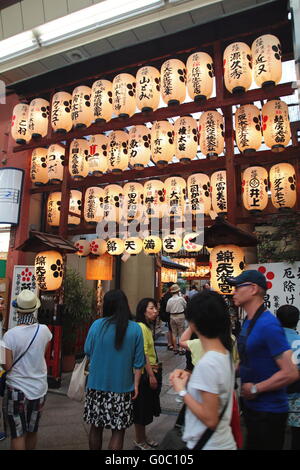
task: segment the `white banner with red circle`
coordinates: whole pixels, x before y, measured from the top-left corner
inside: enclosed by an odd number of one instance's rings
[[[17,314],[16,309],[12,306],[12,302],[22,290],[27,289],[31,290],[33,292],[38,296],[38,289],[36,281],[35,270],[35,266],[14,266],[14,270],[12,284],[11,298],[9,314],[9,323],[8,327],[11,328],[17,325]]]

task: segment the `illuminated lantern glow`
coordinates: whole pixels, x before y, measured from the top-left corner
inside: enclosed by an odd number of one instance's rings
[[[161,180],[153,179],[144,183],[144,200],[145,214],[150,218],[159,218],[163,217],[165,210],[165,195],[166,193],[164,184]]]
[[[107,240],[107,250],[108,254],[113,255],[121,255],[124,251],[125,247],[124,244],[124,240],[123,240],[119,238],[109,238],[111,239]]]
[[[70,192],[69,211],[73,213],[75,215],[69,215],[68,218],[68,225],[79,225],[81,220],[81,215],[82,197],[82,193],[79,191],[75,190],[71,190]]]
[[[172,260],[176,263],[180,264],[188,268],[188,272],[195,271],[196,269],[196,262],[195,258],[172,258]],[[195,236],[195,234],[192,235]]]
[[[214,72],[213,61],[211,57],[207,53],[203,52],[196,52],[189,56],[186,64],[187,72],[187,86],[189,97],[195,101],[199,101],[203,99],[207,99],[211,96],[213,88],[213,82]]]
[[[216,157],[223,152],[224,148],[224,121],[223,117],[219,112],[215,111],[207,111],[202,113],[199,120],[199,126],[200,148],[202,153],[208,158],[212,157]]]
[[[30,174],[31,181],[36,185],[40,185],[45,184],[49,181],[48,175],[47,164],[47,149],[43,148],[37,148],[32,151]]]
[[[29,115],[29,105],[22,103],[18,103],[13,109],[12,119],[11,124],[11,133],[12,137],[16,142],[18,144],[23,145],[29,142],[31,138],[31,134],[29,131],[28,123]]]
[[[165,180],[166,196],[166,210],[165,214],[170,214],[176,216],[182,216],[185,211],[186,180],[178,176],[171,176]]]
[[[151,129],[151,156],[153,161],[157,166],[161,167],[165,166],[170,162],[171,162],[175,153],[174,136],[174,129],[172,124],[167,120],[162,121],[156,121],[153,125]]]
[[[74,139],[71,143],[70,147],[69,158],[69,170],[71,177],[76,180],[80,180],[88,175],[88,165],[87,161],[89,153],[89,143],[84,139]]]
[[[97,223],[103,219],[104,215],[104,211],[103,207],[104,203],[105,192],[103,188],[95,187],[89,187],[86,191],[85,195],[84,210],[84,220],[88,223]]]
[[[93,135],[90,140],[88,144],[89,150],[87,160],[88,171],[94,176],[99,176],[108,171],[108,136],[101,134],[97,135]]]
[[[274,152],[281,152],[289,143],[291,136],[288,108],[287,104],[283,101],[278,99],[276,100],[271,100],[264,104],[262,111],[262,119],[263,133],[265,144]]]
[[[72,98],[72,110],[71,117],[73,124],[75,128],[84,128],[88,127],[92,124],[93,118],[93,113],[91,105],[91,95],[92,91],[90,87],[84,86],[77,86],[73,91]]]
[[[162,243],[161,239],[158,236],[152,235],[149,236],[144,238],[143,243],[143,248],[145,253],[150,254],[155,254],[160,252],[162,248]]]
[[[101,239],[95,239],[90,242],[90,253],[94,255],[98,255],[98,256],[102,255],[107,252],[107,244],[105,240]]]
[[[266,208],[268,203],[268,173],[266,169],[262,167],[258,166],[248,167],[243,173],[242,180],[242,194],[243,204],[246,210],[247,210],[254,214],[260,212]]]
[[[226,174],[226,170],[215,171],[211,176],[211,180],[210,185],[211,191],[212,209],[218,214],[227,214],[227,193]]]
[[[199,233],[195,232],[191,232],[184,235],[182,245],[182,247],[185,251],[190,252],[199,252],[203,247],[203,243],[199,243],[201,238]]]
[[[282,53],[281,45],[279,39],[273,35],[267,34],[257,38],[252,45],[253,69],[254,79],[257,85],[262,87],[275,85],[280,82],[282,74],[282,65],[281,61]]]
[[[232,93],[239,93],[247,91],[250,87],[252,83],[252,64],[251,51],[248,45],[242,42],[236,42],[229,45],[225,50],[223,55],[224,77],[225,88]]]
[[[235,132],[236,142],[238,147],[240,151],[245,153],[249,152],[253,152],[259,149],[261,145],[262,141],[261,116],[260,111],[256,106],[252,105],[242,105],[236,110],[235,117]]]
[[[297,198],[296,187],[296,182],[295,169],[291,164],[287,163],[278,163],[270,168],[269,176],[270,180],[271,200],[274,207],[278,209],[288,208],[292,208],[296,203]]]
[[[183,116],[178,118],[175,122],[174,126],[174,130],[175,156],[183,163],[188,163],[197,156],[198,144],[198,136],[197,121],[190,116]]]
[[[47,100],[40,98],[32,100],[29,106],[28,117],[28,129],[30,134],[33,139],[37,138],[46,137],[48,130],[48,125],[50,109],[50,104]]]
[[[166,236],[165,236],[162,241],[163,250],[167,253],[175,253],[179,252],[182,246],[182,238],[179,236],[175,234],[171,234]]]
[[[184,102],[186,95],[186,71],[185,64],[181,61],[177,59],[169,59],[162,64],[161,71],[161,95],[163,100],[168,106],[173,105],[178,105]]]
[[[113,276],[112,277],[113,267],[113,257],[106,253],[101,256],[97,257],[88,257],[86,264],[86,280],[112,280]]]
[[[226,282],[226,277],[236,277],[243,271],[245,266],[244,253],[243,249],[235,245],[226,244],[214,247],[210,254],[211,279],[210,280],[212,289],[223,295],[233,294],[234,288]]]
[[[104,213],[104,217],[106,221],[114,221],[119,222],[122,216],[123,200],[123,188],[118,185],[111,184],[104,188],[104,207],[103,205]]]
[[[118,117],[127,118],[131,116],[135,113],[136,109],[136,98],[135,100],[136,84],[135,77],[130,74],[125,73],[121,73],[116,76],[113,80],[112,89],[112,103],[113,111]]]
[[[125,219],[130,220],[134,220],[132,219],[138,220],[142,217],[143,213],[144,188],[142,184],[133,181],[125,184],[123,188],[124,198],[123,208],[124,214]]]
[[[69,132],[72,128],[73,123],[72,122],[71,112],[72,108],[72,94],[62,91],[54,94],[52,99],[51,110],[51,124],[52,128],[55,133],[64,133]]]
[[[47,166],[48,176],[50,183],[60,183],[63,179],[64,164],[65,156],[65,149],[60,145],[56,144],[52,144],[48,149],[47,154]]]
[[[123,171],[127,169],[129,164],[128,147],[128,133],[124,131],[118,130],[110,133],[108,137],[108,169],[114,173],[120,174]]]
[[[103,123],[111,120],[113,111],[112,108],[112,83],[107,80],[100,79],[94,82],[92,86],[92,90],[91,99],[92,106],[93,118],[96,123]]]
[[[158,70],[154,67],[150,66],[144,66],[138,70],[136,77],[136,104],[139,110],[143,112],[151,112],[157,109],[159,105],[160,99],[160,74]]]
[[[53,291],[58,289],[61,287],[63,278],[64,266],[62,256],[59,252],[50,250],[48,251],[43,251],[36,254],[35,261],[35,269],[36,281],[38,286],[40,290],[45,291]]]
[[[129,160],[130,165],[137,169],[142,169],[149,164],[151,157],[151,134],[149,128],[144,125],[138,125],[131,128],[129,132],[129,140],[128,144]]]
[[[203,213],[206,215],[208,215],[211,209],[211,199],[210,180],[208,175],[201,173],[197,173],[190,176],[187,181],[187,188],[189,205],[191,210],[193,214],[199,214]]]
[[[90,252],[90,243],[88,240],[84,239],[78,239],[80,240],[76,241],[74,245],[77,250],[76,254],[81,257],[83,257],[88,256],[88,255]]]
[[[177,283],[177,271],[174,269],[170,269],[163,267],[161,269],[161,282],[163,283],[167,283],[171,282],[173,283]]]
[[[143,247],[143,240],[137,237],[129,237],[131,238],[127,238],[124,242],[124,251],[129,254],[132,255],[136,255],[140,253],[142,251]]]
[[[48,198],[47,205],[47,221],[48,225],[55,227],[58,227],[60,223],[61,198],[61,192],[52,192],[54,193],[50,193]]]

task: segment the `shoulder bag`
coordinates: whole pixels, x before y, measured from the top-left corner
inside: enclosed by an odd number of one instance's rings
[[[86,380],[88,374],[85,370],[87,363],[89,357],[85,356],[82,362],[78,364],[75,364],[67,394],[70,399],[80,402],[84,399],[85,393]]]

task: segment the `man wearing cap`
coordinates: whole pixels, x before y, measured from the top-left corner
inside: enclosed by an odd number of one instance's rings
[[[175,346],[174,353],[177,354],[184,355],[185,351],[176,345],[179,344],[179,340],[184,331],[185,327],[185,317],[184,313],[186,308],[187,303],[183,297],[179,295],[180,291],[178,284],[173,284],[170,289],[172,296],[167,302],[166,311],[170,313],[170,324],[173,335],[175,339]]]
[[[297,368],[292,361],[292,352],[285,336],[284,331],[276,317],[264,307],[264,298],[267,288],[267,283],[265,277],[261,272],[254,270],[247,270],[235,278],[227,278],[227,282],[235,287],[233,299],[235,305],[244,309],[247,315],[238,339],[238,344],[240,360],[240,374],[242,386],[241,392],[243,399],[245,424],[247,429],[246,450],[279,450],[283,448],[288,411],[288,402],[285,387],[296,380],[298,376]]]

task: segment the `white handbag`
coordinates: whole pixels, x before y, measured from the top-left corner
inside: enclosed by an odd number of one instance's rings
[[[72,375],[67,395],[71,399],[80,402],[84,399],[85,393],[85,388],[88,372],[84,371],[88,360],[88,358],[86,355],[81,363],[75,365]]]

